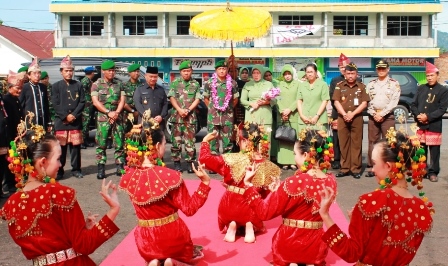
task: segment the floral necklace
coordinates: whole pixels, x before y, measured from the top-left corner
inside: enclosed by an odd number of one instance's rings
[[[212,99],[214,106],[214,108],[218,110],[223,112],[226,111],[229,105],[230,100],[232,96],[232,87],[233,87],[232,83],[232,79],[230,75],[228,73],[226,76],[226,95],[222,106],[219,105],[219,99],[217,91],[217,76],[215,72],[212,76],[211,93],[212,91]]]

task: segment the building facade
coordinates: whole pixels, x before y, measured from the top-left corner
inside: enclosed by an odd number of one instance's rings
[[[249,66],[259,62],[269,67],[276,73],[286,63],[292,63],[299,70],[305,63],[317,61],[320,70],[328,80],[337,72],[337,59],[340,53],[345,54],[366,69],[372,69],[375,61],[380,58],[394,62],[398,69],[418,73],[424,71],[424,64],[419,63],[422,59],[431,61],[440,55],[436,45],[438,37],[433,35],[434,23],[442,9],[439,0],[319,0],[275,0],[265,1],[233,0],[231,6],[242,6],[269,11],[273,18],[273,26],[268,34],[263,38],[235,44],[234,53],[240,66]],[[178,75],[178,61],[188,58],[194,61],[195,71],[199,78],[213,72],[214,61],[230,56],[230,42],[199,39],[189,34],[189,24],[192,17],[204,11],[226,6],[226,0],[217,1],[197,0],[193,1],[173,0],[158,1],[152,0],[113,0],[109,1],[95,0],[53,0],[49,10],[56,15],[55,47],[53,53],[55,57],[62,57],[69,54],[73,57],[107,57],[159,67],[165,80],[168,81]]]

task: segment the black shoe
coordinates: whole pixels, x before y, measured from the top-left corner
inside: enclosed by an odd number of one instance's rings
[[[56,180],[62,180],[64,176],[64,173],[58,172],[57,175]]]
[[[94,147],[95,145],[95,143],[91,142],[87,142],[86,145],[88,147]]]
[[[182,173],[183,172],[180,161],[175,161],[174,164],[174,170],[175,170]]]
[[[7,198],[11,196],[13,194],[8,192],[7,193],[3,192],[2,192],[0,189],[0,198]]]
[[[123,164],[117,164],[116,170],[116,174],[117,176],[121,176],[123,175],[125,170],[124,169]]]
[[[195,173],[194,172],[192,168],[192,162],[188,162],[187,165],[187,172],[191,174],[191,173]]]
[[[79,171],[74,171],[72,172],[72,176],[73,176],[80,179],[81,178],[83,178],[83,174]]]
[[[346,172],[341,172],[343,171],[339,172],[335,175],[337,178],[348,176],[351,175],[350,171]]]
[[[209,171],[209,174],[215,174],[217,173],[213,171]]]
[[[107,140],[106,143],[107,146],[105,147],[108,149],[112,149],[112,143],[113,145],[112,140]]]
[[[340,169],[340,165],[339,161],[334,161],[336,162],[333,162],[331,166],[333,170],[334,169]]]
[[[365,176],[366,177],[374,177],[375,175],[373,171],[368,171]]]
[[[103,164],[98,164],[98,168],[97,179],[102,179],[106,178],[105,171],[105,165]]]
[[[80,149],[87,149],[87,147],[83,142],[80,146]]]
[[[359,179],[361,178],[361,174],[359,173],[354,173],[352,174],[353,178],[358,179]]]

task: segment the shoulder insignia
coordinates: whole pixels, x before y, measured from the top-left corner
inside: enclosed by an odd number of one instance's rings
[[[338,82],[336,85],[342,84],[345,80],[341,80],[343,81]]]

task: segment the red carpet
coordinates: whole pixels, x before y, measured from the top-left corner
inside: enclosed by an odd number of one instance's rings
[[[217,208],[221,197],[224,191],[224,188],[219,181],[213,180],[210,182],[211,190],[207,201],[201,209],[192,217],[186,217],[180,211],[179,213],[190,229],[193,243],[204,246],[203,252],[205,256],[198,266],[213,265],[219,265],[223,266],[234,265],[242,266],[263,265],[268,265],[272,258],[271,251],[271,245],[272,237],[281,222],[281,217],[265,222],[268,232],[262,235],[257,235],[257,239],[256,243],[250,244],[245,243],[243,237],[237,238],[236,243],[228,243],[223,241],[224,234],[220,233],[217,224]],[[140,256],[135,245],[134,234],[132,230],[128,235],[100,265],[102,266],[145,265],[144,261]],[[348,224],[345,217],[337,204],[333,204],[331,211],[331,215],[342,230],[347,231]],[[345,262],[330,251],[327,258],[327,265],[352,265]],[[190,194],[197,189],[199,181],[193,180],[185,180]]]

